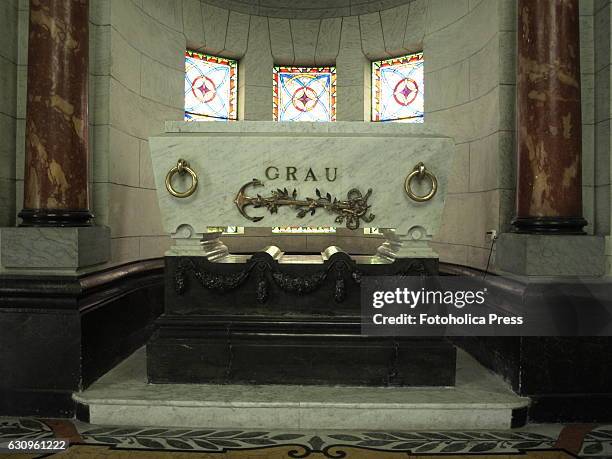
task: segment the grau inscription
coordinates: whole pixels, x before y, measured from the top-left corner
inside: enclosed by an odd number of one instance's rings
[[[320,181],[325,181],[332,182],[336,180],[338,174],[337,167],[325,167],[324,169],[302,168],[291,166],[282,167],[270,166],[265,169],[265,175],[268,180],[304,181],[305,182],[311,181],[315,182]]]

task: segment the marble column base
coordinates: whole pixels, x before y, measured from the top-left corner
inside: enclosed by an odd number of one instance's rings
[[[499,238],[496,249],[496,267],[503,271],[522,276],[581,276],[597,277],[605,275],[605,242],[603,236],[575,235],[547,235],[508,233],[502,233]]]
[[[0,263],[3,269],[36,269],[75,270],[101,264],[110,260],[110,228],[102,226],[92,226],[90,227],[14,227],[0,228]]]

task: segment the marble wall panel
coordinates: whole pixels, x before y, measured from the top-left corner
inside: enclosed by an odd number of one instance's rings
[[[385,50],[389,55],[394,56],[403,54],[407,51],[404,46],[404,39],[411,3],[406,3],[396,7],[387,9],[380,12],[381,21]]]
[[[337,56],[339,51],[340,41],[340,36],[343,19],[341,18],[326,18],[321,20],[321,22],[315,56],[315,61],[316,65],[335,65]]]
[[[205,36],[202,7],[203,9],[202,3],[198,0],[183,0],[182,11],[182,15],[183,31],[188,48],[193,49],[199,49],[205,46]]]
[[[582,130],[582,149],[583,153],[582,174],[582,182],[583,186],[594,186],[595,182],[595,124],[584,124]]]
[[[139,258],[142,259],[155,258],[160,256],[160,253],[164,253],[165,251],[169,249],[172,244],[172,239],[168,236],[143,236],[139,238]]]
[[[140,239],[139,237],[123,237],[119,238],[113,238],[111,241],[111,260],[120,260],[124,262],[136,260],[140,258],[140,249],[139,245]]]
[[[248,52],[240,62],[243,70],[240,80],[239,85],[248,85],[267,86],[271,88],[272,82],[272,75],[273,57],[270,46],[270,38],[267,18],[257,17],[251,17],[249,28],[248,41]]]
[[[410,4],[403,41],[404,41],[403,47],[409,52],[418,51],[422,49],[425,35],[425,29],[427,8],[428,0],[413,0]]]
[[[16,0],[5,0],[0,3],[0,17],[2,21],[0,29],[0,42],[3,46],[0,46],[0,56],[15,64],[17,62],[18,24],[17,17],[18,5]]]
[[[426,19],[427,34],[431,34],[457,21],[468,13],[469,9],[469,5],[468,0],[454,0],[450,2],[446,0],[429,0],[427,7],[428,12]]]
[[[228,21],[225,43],[225,47],[223,53],[224,57],[236,58],[240,58],[244,56],[247,49],[250,21],[250,17],[249,15],[233,11],[230,11]]]
[[[161,219],[155,191],[141,188],[127,187],[122,185],[110,184],[109,191],[109,198],[110,202],[108,219],[108,223],[111,228],[112,238],[131,236],[137,237],[142,236],[156,236],[165,234],[161,227]]]
[[[142,8],[144,12],[150,15],[158,21],[178,31],[183,31],[183,14],[182,12],[183,0],[142,0]]]
[[[97,25],[110,25],[110,8],[111,0],[91,0],[90,3],[90,18],[91,22]],[[25,1],[19,0],[24,3],[24,9],[28,8],[27,7],[27,0]]]
[[[206,51],[210,53],[217,54],[221,53],[225,48],[225,40],[229,18],[229,10],[210,5],[206,3],[202,3],[202,15],[204,23],[205,36],[206,40]]]
[[[445,243],[438,242],[433,240],[430,245],[436,253],[438,253],[440,260],[444,260],[444,262],[451,263],[464,266],[467,265],[467,246],[459,244]]]
[[[184,71],[174,69],[143,55],[141,67],[141,89],[140,93],[143,97],[180,110],[184,109]]]
[[[135,187],[139,187],[139,170],[140,166],[139,161],[139,139],[120,130],[112,126],[108,128],[109,134],[109,144],[108,179],[111,183],[125,185]]]
[[[116,29],[109,27],[111,51],[107,55],[110,62],[110,67],[106,62],[102,61],[107,67],[103,67],[99,69],[99,74],[103,74],[103,68],[109,68],[111,76],[133,92],[140,93],[141,87],[141,82],[142,54],[136,48],[132,47]],[[104,37],[100,37],[100,43],[103,43]]]
[[[449,193],[460,193],[469,191],[470,175],[470,144],[468,143],[455,145],[453,161],[449,177]]]
[[[182,108],[171,107],[144,97],[132,92],[115,80],[111,80],[110,85],[110,96],[111,100],[110,111],[110,123],[131,135],[144,140],[150,136],[163,131],[165,120],[180,120],[184,117]]]
[[[8,0],[0,3],[0,153],[0,197],[0,226],[9,226],[15,223],[16,204],[15,198],[16,158],[16,144],[20,139],[16,137],[17,133],[17,115],[18,57],[19,40],[18,25],[18,0]]]
[[[293,43],[291,39],[292,35],[290,20],[285,18],[268,18],[270,47],[273,56],[275,65],[293,65],[295,59],[294,54]]]
[[[16,195],[15,179],[10,179],[0,178],[0,227],[7,226],[13,226],[15,222],[15,205]]]
[[[317,42],[321,24],[321,20],[291,19],[291,38],[293,42],[293,46],[295,57],[295,64],[303,66],[313,66],[315,63],[315,57]]]
[[[139,157],[139,187],[151,189],[155,189],[155,185],[153,173],[152,164],[148,141],[140,140]]]
[[[426,73],[425,80],[425,89],[426,97],[425,99],[426,111],[433,111],[466,103],[470,100],[470,85],[472,81],[470,78],[470,65],[468,59],[448,66],[435,71]]]
[[[182,32],[177,31],[153,18],[131,1],[121,0],[112,0],[111,7],[111,25],[118,30],[130,45],[153,59],[179,70],[184,67],[184,58],[185,39]],[[223,42],[225,35],[223,31]]]
[[[92,160],[90,164],[92,171],[92,178],[93,182],[108,182],[109,178],[109,165],[108,156],[110,141],[110,132],[111,127],[107,124],[100,125],[95,125],[90,130],[90,135],[94,137],[95,149],[92,153]]]
[[[0,168],[0,178],[9,179],[15,179],[15,145],[16,123],[16,119],[12,116],[0,112],[0,164],[3,164]]]
[[[359,16],[359,23],[361,39],[361,44],[362,50],[366,57],[371,60],[379,59],[387,57],[383,32],[381,16],[380,11]]]

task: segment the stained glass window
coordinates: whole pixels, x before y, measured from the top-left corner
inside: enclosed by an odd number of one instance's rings
[[[282,67],[274,67],[273,76],[273,85],[274,89],[273,100],[273,115],[275,121],[336,121],[336,72],[335,67]]]
[[[372,121],[388,121],[423,122],[424,112],[424,62],[422,53],[418,53],[380,61],[372,62]]]
[[[203,54],[192,51],[187,51],[185,57],[185,120],[189,121],[216,120],[237,120],[237,61],[229,59]]]

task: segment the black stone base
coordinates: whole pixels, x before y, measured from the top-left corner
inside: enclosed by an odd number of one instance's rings
[[[612,394],[574,394],[542,395],[531,396],[531,405],[529,411],[529,421],[535,423],[552,423],[565,422],[588,423],[607,423],[612,421]]]
[[[72,398],[73,391],[67,390],[52,390],[54,389],[42,390],[28,389],[18,390],[4,389],[0,388],[0,415],[13,416],[27,416],[48,417],[71,418],[74,414],[74,402]]]
[[[453,337],[453,342],[468,352],[481,363],[504,378],[517,394],[531,398],[528,416],[529,422],[589,422],[608,423],[612,421],[612,336],[584,336],[544,337]],[[555,283],[548,281],[526,283],[489,274],[484,281],[505,292],[507,311],[520,314],[528,305],[528,301],[540,301],[553,305],[560,314],[569,303],[574,307],[583,305],[592,309],[596,297],[601,310],[612,310],[612,297],[606,294],[610,287],[610,281],[598,279],[592,281],[561,279]],[[483,272],[468,268],[449,265],[441,265],[441,274],[483,277]]]
[[[163,307],[163,265],[159,259],[132,263],[81,276],[0,276],[0,416],[73,417],[76,407],[71,394],[83,389],[146,343],[153,331],[154,320],[161,314]]]
[[[360,335],[360,323],[351,318],[291,319],[280,317],[253,318],[180,316],[164,315],[158,321],[159,329],[147,346],[147,363],[149,383],[209,383],[218,384],[237,383],[260,384],[334,385],[392,386],[451,386],[455,384],[455,347],[441,339],[366,337]]]
[[[581,217],[516,217],[511,221],[514,227],[514,231],[519,233],[538,234],[553,234],[576,235],[586,234],[582,229],[587,225],[587,221]]]
[[[455,348],[444,339],[391,338],[361,336],[360,317],[360,279],[366,276],[402,275],[407,276],[424,276],[437,274],[438,265],[435,259],[406,259],[387,264],[356,264],[347,254],[340,252],[334,254],[322,264],[304,263],[280,263],[266,252],[256,253],[247,263],[213,263],[202,257],[166,257],[165,313],[157,322],[159,328],[147,348],[148,378],[151,383],[218,383],[357,385],[384,386],[454,386],[455,370]]]
[[[72,210],[60,209],[24,209],[17,215],[23,222],[18,226],[27,227],[38,227],[42,226],[47,227],[62,227],[91,226],[94,215],[87,209],[76,209]]]

